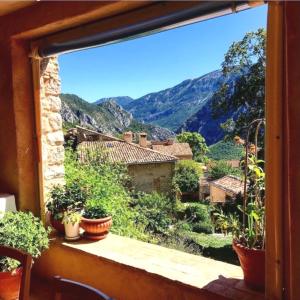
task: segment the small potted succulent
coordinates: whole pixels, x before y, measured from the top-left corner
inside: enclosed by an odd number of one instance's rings
[[[42,251],[48,248],[49,242],[48,236],[51,230],[45,228],[39,218],[34,217],[32,213],[18,212],[6,212],[0,220],[0,245],[12,247],[16,249],[21,250],[31,255],[34,259],[39,257],[41,255]],[[0,257],[0,299],[7,300],[18,299],[19,295],[22,272],[22,267],[18,261],[7,257]]]
[[[56,229],[57,232],[64,234],[65,232],[65,228],[62,222],[63,217],[65,211],[71,211],[80,212],[84,205],[86,198],[86,194],[79,185],[80,184],[76,183],[69,184],[65,186],[58,185],[53,187],[50,192],[50,199],[47,204],[47,208],[50,215],[50,219],[52,227]]]
[[[79,227],[81,219],[81,214],[78,212],[69,210],[64,212],[64,217],[63,215],[62,223],[64,224],[65,232],[65,239],[69,241],[71,241],[78,240],[80,237],[79,231]]]
[[[80,226],[84,229],[84,237],[93,240],[100,240],[106,238],[107,235],[112,224],[112,218],[106,205],[105,202],[98,199],[89,199],[84,206],[84,210]]]
[[[237,254],[244,274],[244,280],[247,286],[259,290],[264,290],[265,282],[265,175],[263,167],[265,161],[258,159],[258,149],[257,142],[260,131],[260,126],[264,124],[264,119],[256,119],[249,125],[246,142],[236,136],[235,141],[237,144],[245,146],[245,158],[241,163],[244,173],[243,205],[237,207],[242,213],[242,218],[239,218],[237,214],[226,215],[222,213],[215,214],[217,218],[216,223],[217,227],[222,230],[226,229],[226,233],[231,233],[233,236],[233,248]],[[256,125],[255,136],[255,144],[249,144],[250,130],[253,125]]]

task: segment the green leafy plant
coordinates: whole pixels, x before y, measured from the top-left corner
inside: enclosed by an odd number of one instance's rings
[[[97,219],[107,217],[110,215],[109,208],[108,210],[107,206],[104,201],[101,201],[101,199],[91,199],[87,201],[84,208],[84,212],[83,214],[84,218],[91,219]]]
[[[62,223],[63,224],[72,224],[73,226],[78,223],[80,223],[81,217],[81,213],[74,211],[65,211],[63,216]]]
[[[261,165],[263,165],[265,161],[257,159],[255,155],[251,154],[248,158],[247,166],[243,166],[247,169],[247,177],[249,181],[248,185],[247,196],[247,202],[243,206],[239,206],[239,209],[243,212],[247,219],[246,222],[244,219],[244,229],[239,240],[244,244],[251,248],[257,248],[261,249],[264,248],[265,228],[265,205],[264,201],[265,193],[265,173]]]
[[[99,156],[95,155],[86,161],[84,162],[78,159],[78,155],[70,149],[66,149],[65,154],[65,177],[67,185],[71,184],[75,182],[83,189],[86,195],[86,202],[85,207],[90,207],[92,202],[96,201],[95,199],[102,202],[104,207],[113,218],[113,225],[110,231],[116,234],[148,240],[148,237],[142,225],[143,224],[135,224],[135,213],[131,206],[132,199],[130,190],[128,188],[129,176],[126,167],[121,164],[116,164],[103,160],[100,153]],[[95,215],[96,209],[93,209],[93,215]]]
[[[87,197],[86,191],[82,188],[78,182],[74,181],[65,185],[67,186],[55,186],[51,189],[50,194],[50,199],[47,204],[47,210],[51,213],[55,220],[61,220],[63,217],[65,211],[80,211],[82,210]]]
[[[0,220],[0,245],[12,247],[23,251],[29,254],[34,258],[36,258],[40,256],[43,250],[47,249],[49,244],[48,234],[50,233],[50,228],[46,229],[43,225],[39,218],[35,217],[32,213],[18,212],[6,212]],[[6,257],[0,257],[0,271],[11,271],[19,267],[19,262],[10,258]]]
[[[184,161],[180,161],[176,164],[175,173],[175,174],[173,178],[173,184],[178,187],[181,192],[197,192],[199,188],[199,179],[202,174],[202,165],[194,161],[182,160]]]
[[[238,205],[239,210],[241,211],[246,218],[243,225],[239,217],[236,213],[232,214],[225,214],[221,209],[217,212],[214,213],[216,220],[215,224],[217,229],[219,229],[225,234],[231,233],[234,239],[249,248],[264,249],[265,222],[264,217],[265,213],[264,202],[264,178],[265,174],[262,168],[258,166],[255,157],[250,158],[251,163],[248,166],[248,174],[250,178],[248,184],[248,189],[249,193],[247,195],[249,202],[244,206]]]
[[[238,238],[240,236],[241,230],[241,223],[236,213],[233,213],[225,214],[221,208],[215,210],[213,214],[215,218],[216,219],[215,224],[216,229],[219,229],[224,235],[228,235],[230,233],[232,234],[234,238]]]
[[[235,214],[224,214],[223,211],[215,213],[216,221],[216,226],[225,233],[232,233],[234,240],[239,243],[249,248],[264,249],[265,245],[265,184],[264,161],[259,159],[258,158],[258,151],[257,142],[260,126],[264,124],[264,119],[257,119],[249,124],[246,142],[238,137],[235,137],[235,141],[239,144],[244,144],[246,153],[244,159],[241,163],[241,166],[244,172],[244,187],[243,204],[237,206],[242,213],[242,222],[240,222],[240,218]],[[255,136],[255,145],[250,143],[249,144],[250,130],[253,125],[256,125]]]

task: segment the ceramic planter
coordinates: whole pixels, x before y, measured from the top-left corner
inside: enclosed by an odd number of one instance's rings
[[[10,300],[19,299],[19,294],[21,281],[22,273],[22,269],[21,267],[11,272],[0,272],[0,283],[1,281],[0,288],[0,299],[3,300]]]
[[[100,240],[106,238],[107,235],[112,224],[112,217],[110,216],[108,217],[97,219],[87,219],[83,217],[82,218],[80,225],[84,230],[84,235],[87,239],[96,240]]]
[[[64,223],[65,233],[65,239],[70,241],[74,240],[78,240],[80,238],[79,229],[79,223],[71,224],[73,223],[66,223],[65,225]]]
[[[50,215],[50,221],[52,226],[57,232],[61,234],[65,234],[65,228],[63,224],[62,225],[61,220],[55,220],[53,216],[52,215],[51,213]]]
[[[244,278],[245,284],[249,287],[257,290],[264,291],[265,285],[265,250],[255,249],[251,249],[244,246],[240,244],[233,240],[233,248],[237,254],[244,274]]]

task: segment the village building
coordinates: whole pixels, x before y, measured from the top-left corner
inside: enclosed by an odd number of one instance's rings
[[[199,199],[201,200],[205,200],[208,196],[209,198],[210,192],[210,184],[207,175],[205,177],[205,175],[199,178]]]
[[[110,135],[98,132],[94,130],[88,129],[77,125],[75,128],[72,128],[68,130],[67,134],[65,134],[65,141],[72,140],[74,140],[76,144],[78,144],[84,141],[120,141],[120,139]]]
[[[179,143],[173,141],[173,140],[170,140],[160,143],[152,142],[152,149],[168,155],[176,156],[179,160],[192,160],[193,158],[193,154],[191,149],[188,143]]]
[[[230,201],[232,201],[238,194],[242,194],[244,185],[243,181],[236,177],[232,175],[228,175],[219,179],[212,181],[209,182],[210,190],[210,199],[211,203],[224,203]]]
[[[92,130],[84,128],[80,126],[76,126],[76,128],[70,129],[65,137],[67,139],[72,140],[75,145],[74,149],[78,147],[81,158],[84,162],[86,153],[89,151],[103,152],[107,159],[113,162],[119,162],[127,165],[129,174],[132,178],[134,187],[139,191],[148,192],[156,191],[166,193],[170,192],[172,188],[172,179],[174,174],[175,162],[179,159],[192,159],[192,153],[188,143],[174,143],[169,141],[168,145],[164,145],[163,142],[155,141],[160,144],[153,145],[147,138],[147,133],[142,132],[137,134],[138,144],[134,142],[134,134],[130,131],[124,132],[122,140],[109,135]]]
[[[143,138],[139,145],[134,143],[129,143],[123,140],[101,141],[86,141],[79,144],[78,149],[80,159],[84,162],[88,159],[87,155],[90,150],[93,153],[103,153],[105,159],[114,163],[124,163],[128,168],[129,175],[131,176],[133,185],[137,191],[150,192],[156,191],[163,193],[169,193],[172,188],[172,180],[175,168],[176,157],[169,155],[167,155],[143,146]]]

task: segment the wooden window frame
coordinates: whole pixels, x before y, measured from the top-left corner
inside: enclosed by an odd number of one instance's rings
[[[270,2],[268,11],[267,42],[267,64],[266,87],[266,117],[267,121],[266,130],[266,221],[266,273],[266,288],[265,295],[266,299],[283,299],[283,283],[282,249],[283,245],[282,228],[283,219],[282,208],[282,198],[283,194],[282,185],[283,160],[282,121],[283,117],[282,106],[282,70],[283,66],[282,57],[282,41],[283,37],[282,28],[282,8],[280,3],[276,2]],[[63,32],[56,35],[47,36],[31,42],[33,62],[33,71],[34,93],[36,109],[36,117],[37,131],[39,147],[41,150],[40,128],[41,120],[39,102],[39,77],[40,59],[36,51],[40,45],[46,44],[55,40],[61,41],[70,37],[69,33]],[[39,177],[40,195],[42,206],[44,197],[43,190],[42,168],[40,166],[39,173]],[[71,33],[75,36],[89,33],[85,26],[78,30]],[[137,20],[144,17],[144,13],[137,12]],[[161,13],[155,10],[150,13]],[[147,10],[147,7],[143,9]]]

